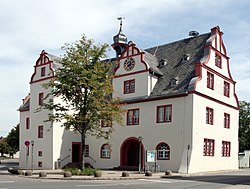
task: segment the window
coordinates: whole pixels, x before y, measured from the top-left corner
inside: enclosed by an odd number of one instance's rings
[[[101,127],[111,127],[112,125],[112,123],[110,123],[106,120],[102,119],[101,122]]]
[[[28,116],[26,119],[26,129],[29,129],[30,127],[30,118]]]
[[[224,113],[224,128],[230,128],[230,114]]]
[[[101,158],[110,158],[111,157],[110,150],[110,146],[108,144],[104,144],[103,146],[102,144],[101,151]]]
[[[41,70],[41,77],[45,76],[45,67],[42,67]]]
[[[42,162],[38,162],[38,167],[42,167]]]
[[[160,160],[169,160],[170,158],[170,148],[168,144],[164,143],[159,143],[161,144],[158,144],[156,148],[157,152],[157,159]]]
[[[43,138],[43,126],[38,126],[38,138]]]
[[[215,56],[215,65],[220,68],[221,68],[221,56],[217,54]]]
[[[89,157],[89,145],[85,145],[85,157]]]
[[[40,156],[42,156],[42,151],[38,151],[38,156],[42,157]]]
[[[229,97],[230,91],[230,84],[228,82],[224,81],[224,96],[225,96]]]
[[[208,72],[207,73],[207,87],[211,89],[214,89],[214,75],[212,73]]]
[[[135,79],[132,80],[124,81],[124,94],[134,93],[135,91]]]
[[[227,141],[222,141],[222,156],[225,157],[230,157],[230,151],[231,143]]]
[[[212,139],[204,139],[204,145],[203,152],[203,156],[214,156],[214,147],[215,141]]]
[[[172,121],[172,105],[166,105],[164,106],[158,106],[157,109],[157,123],[170,122]]]
[[[212,108],[207,107],[206,110],[206,123],[209,124],[213,125],[213,117],[214,117],[213,113],[214,113]]]
[[[43,104],[44,97],[44,93],[39,93],[39,97],[38,102],[41,107]]]
[[[128,110],[127,113],[127,125],[139,125],[139,109],[131,109],[133,110]]]

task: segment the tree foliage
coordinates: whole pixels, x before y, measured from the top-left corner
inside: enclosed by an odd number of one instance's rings
[[[16,124],[18,125],[11,129],[11,130],[8,134],[6,138],[3,142],[0,143],[0,152],[2,156],[5,154],[9,154],[10,156],[14,156],[12,155],[19,151],[19,124]]]
[[[241,152],[245,150],[250,150],[250,103],[245,101],[240,101],[239,103],[240,107],[239,118],[239,152]]]
[[[4,154],[9,154],[10,152],[10,147],[6,141],[4,141],[0,143],[0,152],[1,156],[4,156]]]
[[[67,44],[62,48],[66,51],[61,61],[61,67],[55,71],[55,78],[45,86],[53,89],[49,95],[52,96],[61,98],[63,102],[61,103],[55,103],[52,97],[50,98],[49,103],[45,104],[45,108],[56,111],[54,113],[49,115],[49,120],[62,122],[62,125],[68,129],[73,129],[81,134],[82,141],[82,146],[85,146],[85,140],[87,134],[108,139],[113,128],[107,129],[102,129],[100,125],[100,120],[105,120],[110,126],[114,122],[121,124],[122,122],[122,114],[124,111],[121,106],[120,99],[112,97],[113,90],[112,81],[113,74],[112,73],[112,64],[105,61],[101,61],[108,57],[106,57],[105,53],[108,47],[106,44],[100,45],[99,46],[95,45],[93,41],[88,39],[84,36],[79,40],[72,44]],[[85,155],[85,148],[82,148],[82,169],[84,169]]]

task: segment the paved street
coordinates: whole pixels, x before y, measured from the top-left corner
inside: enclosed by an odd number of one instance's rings
[[[0,189],[66,189],[72,188],[81,189],[118,189],[145,189],[149,188],[158,189],[250,189],[250,169],[235,171],[226,173],[226,172],[208,174],[200,176],[188,175],[176,176],[165,178],[161,178],[152,177],[136,179],[128,180],[67,180],[57,179],[62,177],[61,176],[51,175],[44,179],[38,179],[37,175],[31,178],[26,177],[22,176],[12,175],[6,170],[8,166],[16,165],[14,161],[9,164],[1,164],[0,171]]]
[[[34,188],[39,189],[66,189],[70,188],[85,189],[89,188],[92,189],[109,189],[113,188],[126,189],[130,188],[143,189],[147,188],[162,189],[220,189],[250,189],[250,170],[235,172],[224,174],[206,176],[178,177],[174,177],[162,179],[148,179],[126,180],[70,180],[48,179],[39,179],[23,177],[24,176],[11,175],[5,170],[0,170],[0,189],[30,189]]]

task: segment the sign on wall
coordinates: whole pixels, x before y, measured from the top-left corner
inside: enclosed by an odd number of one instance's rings
[[[146,162],[156,162],[156,150],[147,150],[146,153]]]

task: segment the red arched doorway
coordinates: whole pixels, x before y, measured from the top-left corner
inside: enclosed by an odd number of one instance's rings
[[[141,152],[141,168],[143,167],[144,163],[144,150],[143,143],[139,141],[139,138],[133,137],[127,139],[122,143],[120,151],[120,165],[121,167],[125,167],[138,168],[139,164],[139,153]],[[141,147],[141,151],[139,149],[140,145]]]

